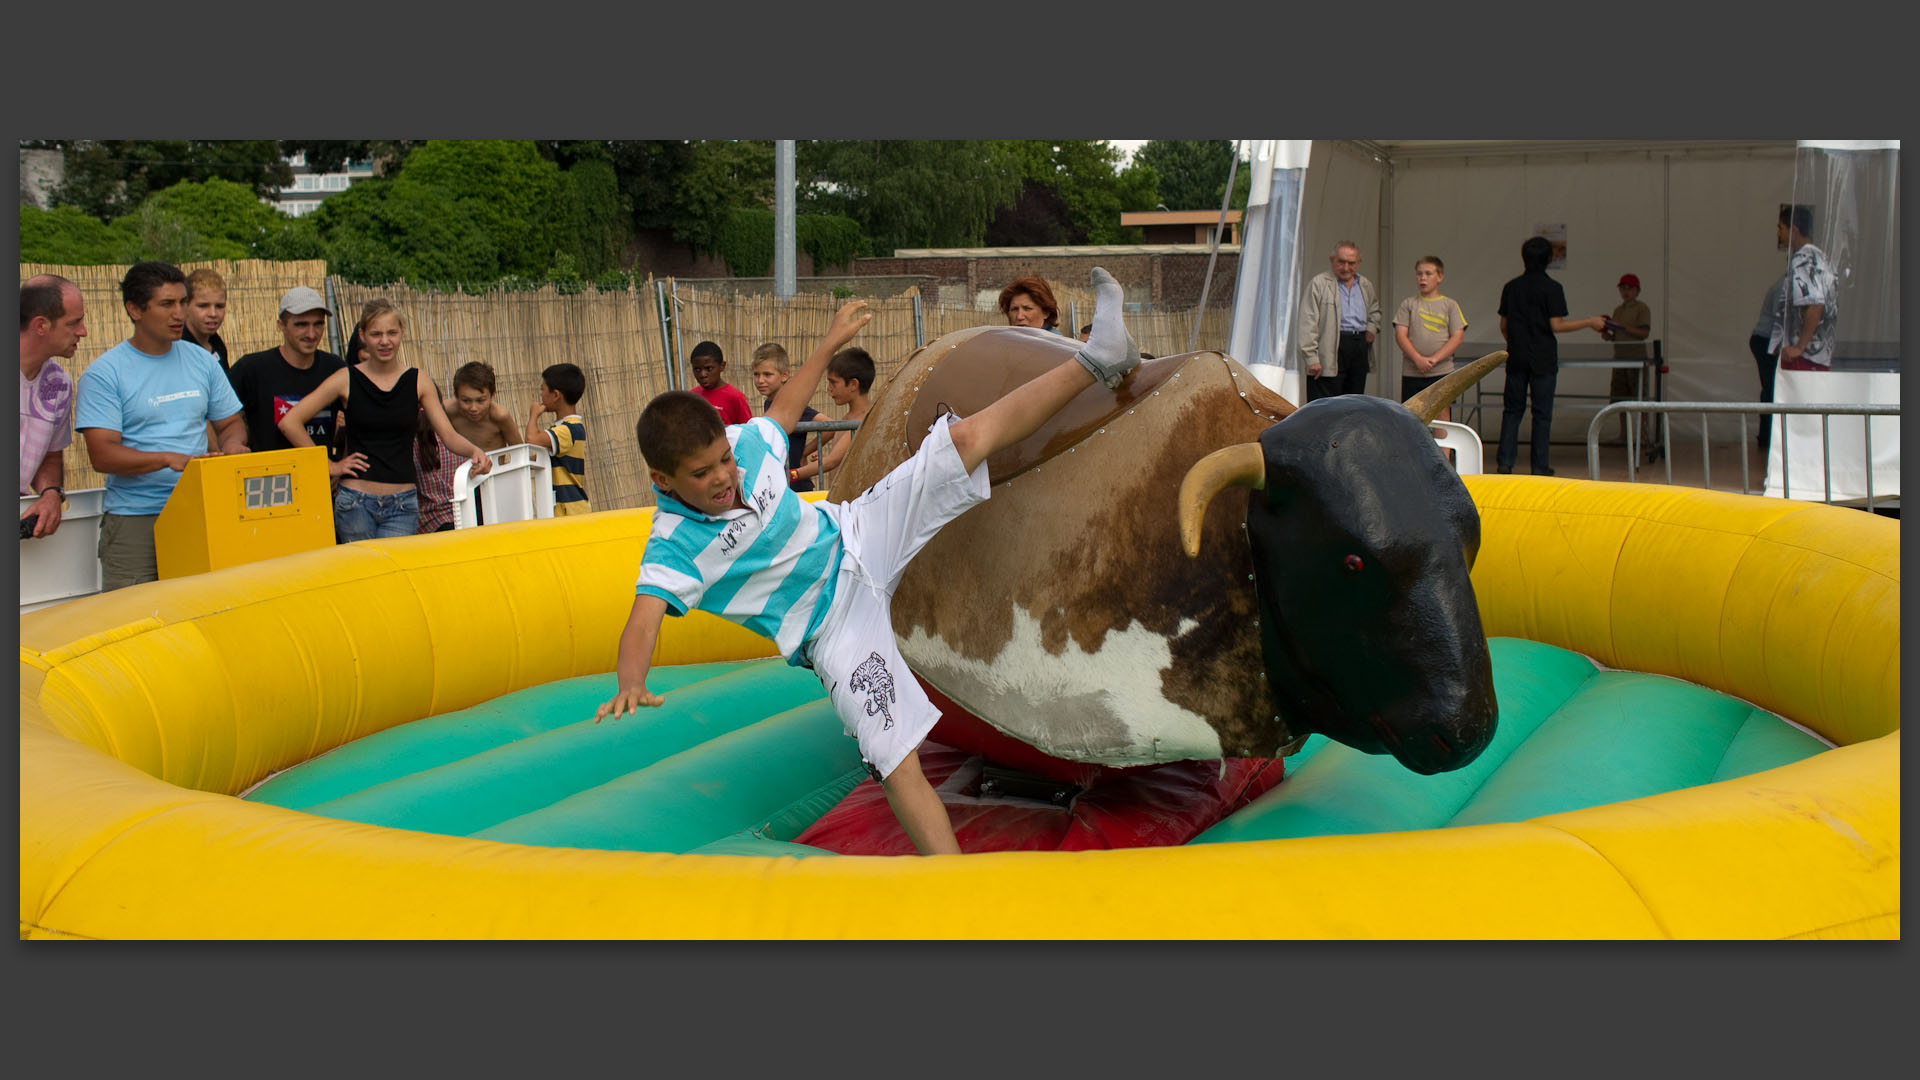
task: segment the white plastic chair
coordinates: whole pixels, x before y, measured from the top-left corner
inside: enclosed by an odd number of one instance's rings
[[[1456,451],[1453,462],[1457,474],[1478,474],[1483,472],[1483,444],[1477,431],[1468,425],[1455,422],[1437,420],[1428,423],[1433,435],[1440,447]]]
[[[471,462],[462,462],[453,476],[451,502],[456,530],[484,523],[489,524],[554,517],[554,498],[550,472],[550,454],[545,448],[523,443],[488,452],[494,463],[491,472],[477,478],[471,476]]]

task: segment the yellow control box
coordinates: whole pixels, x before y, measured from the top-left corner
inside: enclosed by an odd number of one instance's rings
[[[327,455],[322,447],[302,447],[283,450],[191,459],[154,526],[158,576],[167,579],[333,545],[335,540]]]

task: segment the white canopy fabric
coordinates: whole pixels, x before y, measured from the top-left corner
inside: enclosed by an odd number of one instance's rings
[[[1441,292],[1460,303],[1469,322],[1468,343],[1498,344],[1498,301],[1503,283],[1521,272],[1519,245],[1544,228],[1565,235],[1566,263],[1549,271],[1565,288],[1572,317],[1609,314],[1620,301],[1617,284],[1622,274],[1636,274],[1669,370],[1662,395],[1669,401],[1747,402],[1759,399],[1759,376],[1748,346],[1763,300],[1786,263],[1774,233],[1780,207],[1794,199],[1796,148],[1794,141],[1542,142],[1488,140],[1315,141],[1304,176],[1294,294],[1324,268],[1334,243],[1352,239],[1362,249],[1362,271],[1378,286],[1384,321],[1414,292],[1413,262],[1437,254],[1447,266]],[[1714,442],[1738,438],[1737,418],[1674,416],[1675,443],[1698,439],[1703,422]],[[1400,359],[1387,332],[1376,346],[1370,392],[1396,397]],[[1564,371],[1558,386],[1562,394],[1607,393],[1607,370]],[[1567,411],[1560,438],[1584,436],[1590,411]],[[1248,302],[1252,258],[1244,251],[1235,307]],[[1897,304],[1887,304],[1877,318],[1892,341],[1898,341]],[[1863,394],[1897,393],[1897,376],[1865,380]],[[1563,335],[1565,345],[1605,347],[1597,334]],[[1875,473],[1876,495],[1898,489],[1897,472],[1885,481]],[[1299,363],[1290,333],[1284,349],[1291,375]],[[1897,435],[1884,439],[1887,452],[1897,455]],[[1882,440],[1875,420],[1876,458]]]

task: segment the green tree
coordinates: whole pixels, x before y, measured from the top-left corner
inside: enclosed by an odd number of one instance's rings
[[[1026,174],[1021,155],[1012,143],[999,141],[863,140],[800,142],[797,147],[797,173],[802,178],[800,200],[803,209],[850,217],[870,239],[876,252],[889,254],[901,247],[978,245],[995,210],[1015,200]]]
[[[29,205],[22,205],[20,212],[20,261],[61,265],[108,265],[127,261],[122,250],[127,237],[75,206],[58,206],[48,211]]]
[[[115,219],[108,228],[120,238],[121,249],[130,261],[153,260],[176,263],[196,260],[245,258],[246,247],[228,241],[204,237],[181,215],[156,204],[150,198],[132,213]]]
[[[1227,180],[1233,164],[1234,142],[1230,140],[1150,140],[1136,152],[1135,160],[1153,168],[1158,177],[1159,201],[1170,210],[1217,210],[1221,205]],[[1242,167],[1237,170],[1233,208],[1244,209],[1251,178],[1249,169]]]
[[[574,161],[560,175],[559,212],[556,233],[556,264],[564,253],[577,275],[591,280],[622,266],[628,241],[632,235],[632,209],[619,187],[619,179],[611,162],[604,153]]]
[[[838,215],[820,214],[796,214],[796,248],[811,256],[816,272],[832,267],[846,267],[854,259],[871,253],[870,242],[853,219]]]
[[[470,214],[471,200],[457,200],[436,185],[376,179],[360,182],[325,200],[311,216],[323,242],[331,269],[352,281],[369,284],[383,284],[403,279],[416,284],[491,284],[504,274],[493,234]]]
[[[726,262],[731,273],[739,277],[757,277],[769,275],[775,253],[775,211],[761,207],[740,207],[732,210],[719,235],[719,253]]]
[[[773,202],[774,147],[772,141],[706,141],[694,143],[682,169],[674,175],[671,186],[672,232],[674,238],[703,251],[722,251],[722,231],[736,210],[750,208],[770,208]]]
[[[244,186],[216,178],[178,184],[152,195],[142,204],[174,216],[206,242],[193,258],[315,258],[321,256],[317,234],[311,223],[291,217],[266,204]]]
[[[447,200],[491,238],[498,262],[498,275],[543,276],[555,251],[558,219],[563,210],[555,210],[560,186],[558,166],[542,157],[532,141],[465,140],[449,141],[435,140],[415,149],[392,182],[397,195],[416,205],[424,201]],[[428,258],[428,253],[416,244],[412,252],[417,260]]]
[[[292,169],[283,159],[278,141],[271,140],[43,140],[36,145],[62,150],[67,180],[53,193],[56,205],[72,205],[104,222],[133,213],[149,194],[183,182],[217,178],[237,183],[263,197],[292,182]]]

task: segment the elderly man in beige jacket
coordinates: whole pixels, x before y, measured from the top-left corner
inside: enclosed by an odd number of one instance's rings
[[[1318,274],[1308,283],[1301,309],[1299,348],[1309,401],[1331,396],[1364,392],[1371,348],[1381,327],[1381,311],[1374,283],[1358,273],[1361,257],[1356,243],[1344,240],[1337,243],[1330,258],[1331,271]]]

